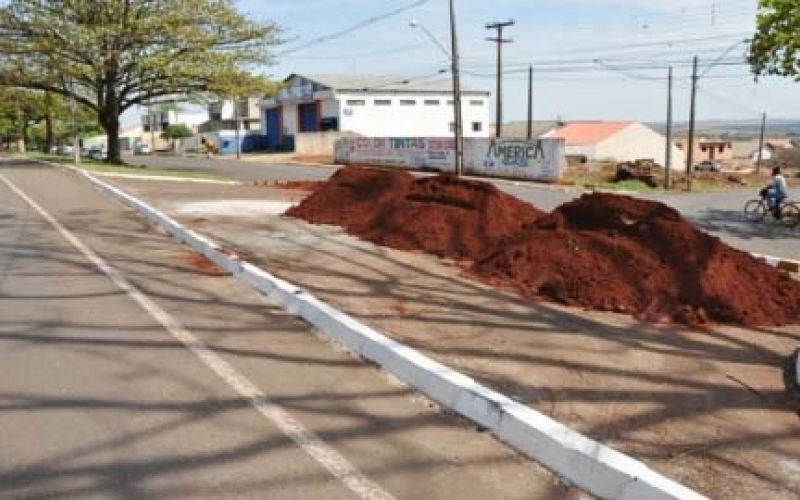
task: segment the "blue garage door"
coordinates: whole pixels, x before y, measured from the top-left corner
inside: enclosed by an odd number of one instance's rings
[[[266,111],[266,143],[268,149],[279,149],[281,145],[281,125],[280,108],[273,108]]]
[[[298,106],[298,112],[299,132],[317,132],[319,129],[319,125],[318,106],[316,102],[312,103],[300,104]]]

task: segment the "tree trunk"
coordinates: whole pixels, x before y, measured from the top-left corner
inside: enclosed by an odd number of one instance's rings
[[[50,93],[45,93],[45,119],[44,117],[45,124],[45,153],[49,154],[54,146],[54,140],[52,100]]]
[[[109,114],[105,113],[100,115],[100,123],[106,133],[107,141],[107,151],[108,155],[106,161],[107,163],[116,164],[122,164],[119,140],[120,130],[120,124],[118,115],[114,113]]]

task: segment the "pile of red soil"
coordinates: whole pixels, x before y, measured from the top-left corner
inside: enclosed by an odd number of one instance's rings
[[[772,326],[800,322],[800,283],[784,273],[698,230],[667,205],[616,195],[592,194],[562,206],[548,215],[486,183],[445,176],[417,179],[405,172],[348,167],[341,170],[324,186],[286,214],[312,222],[343,226],[349,233],[382,245],[471,261],[470,272],[484,280],[530,297],[545,297],[568,305],[630,314],[650,321],[667,320],[693,324],[715,321],[752,326]]]
[[[530,205],[500,191],[491,184],[466,180],[446,175],[417,179],[408,173],[357,167],[348,167],[338,171],[324,188],[319,190],[298,206],[289,210],[286,214],[315,223],[340,225],[350,233],[377,244],[404,250],[419,250],[439,256],[467,260],[477,259],[492,251],[504,237],[513,234],[542,217],[543,213]]]
[[[800,322],[800,282],[746,253],[731,248],[718,239],[702,232],[683,219],[678,212],[663,204],[608,194],[590,194],[560,207],[549,216],[509,239],[496,252],[477,263],[474,270],[476,274],[515,289],[527,296],[544,296],[565,304],[598,310],[622,312],[649,320],[668,319],[683,323],[698,324],[713,321],[751,326],[774,326]]]

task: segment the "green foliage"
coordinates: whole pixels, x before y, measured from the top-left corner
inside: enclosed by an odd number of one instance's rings
[[[0,7],[0,85],[48,91],[63,96],[71,96],[93,111],[109,137],[109,161],[118,161],[117,139],[119,132],[119,115],[133,106],[197,93],[226,91],[233,86],[259,79],[250,75],[248,69],[272,62],[268,50],[279,42],[280,29],[273,23],[259,23],[248,19],[238,12],[231,0],[9,0]]]
[[[179,124],[177,125],[172,125],[168,126],[161,136],[164,140],[172,140],[185,138],[192,137],[194,133],[191,128],[183,124]]]
[[[756,35],[751,45],[749,59],[753,70],[756,75],[779,75],[792,77],[800,82],[800,0],[760,0]]]

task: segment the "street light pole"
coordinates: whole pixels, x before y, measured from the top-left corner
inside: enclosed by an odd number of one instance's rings
[[[459,59],[455,5],[454,0],[450,0],[449,4],[450,12],[451,38],[451,55],[454,97],[455,143],[455,175],[460,177],[463,173],[463,137],[462,116],[461,95],[459,65]]]
[[[503,64],[502,57],[502,49],[504,44],[513,43],[513,39],[503,39],[503,32],[504,28],[514,26],[515,22],[512,20],[504,22],[498,22],[487,24],[485,29],[493,30],[497,30],[497,38],[487,38],[487,41],[495,42],[497,45],[497,60],[496,105],[496,137],[502,137],[503,119],[503,103],[502,68]]]

